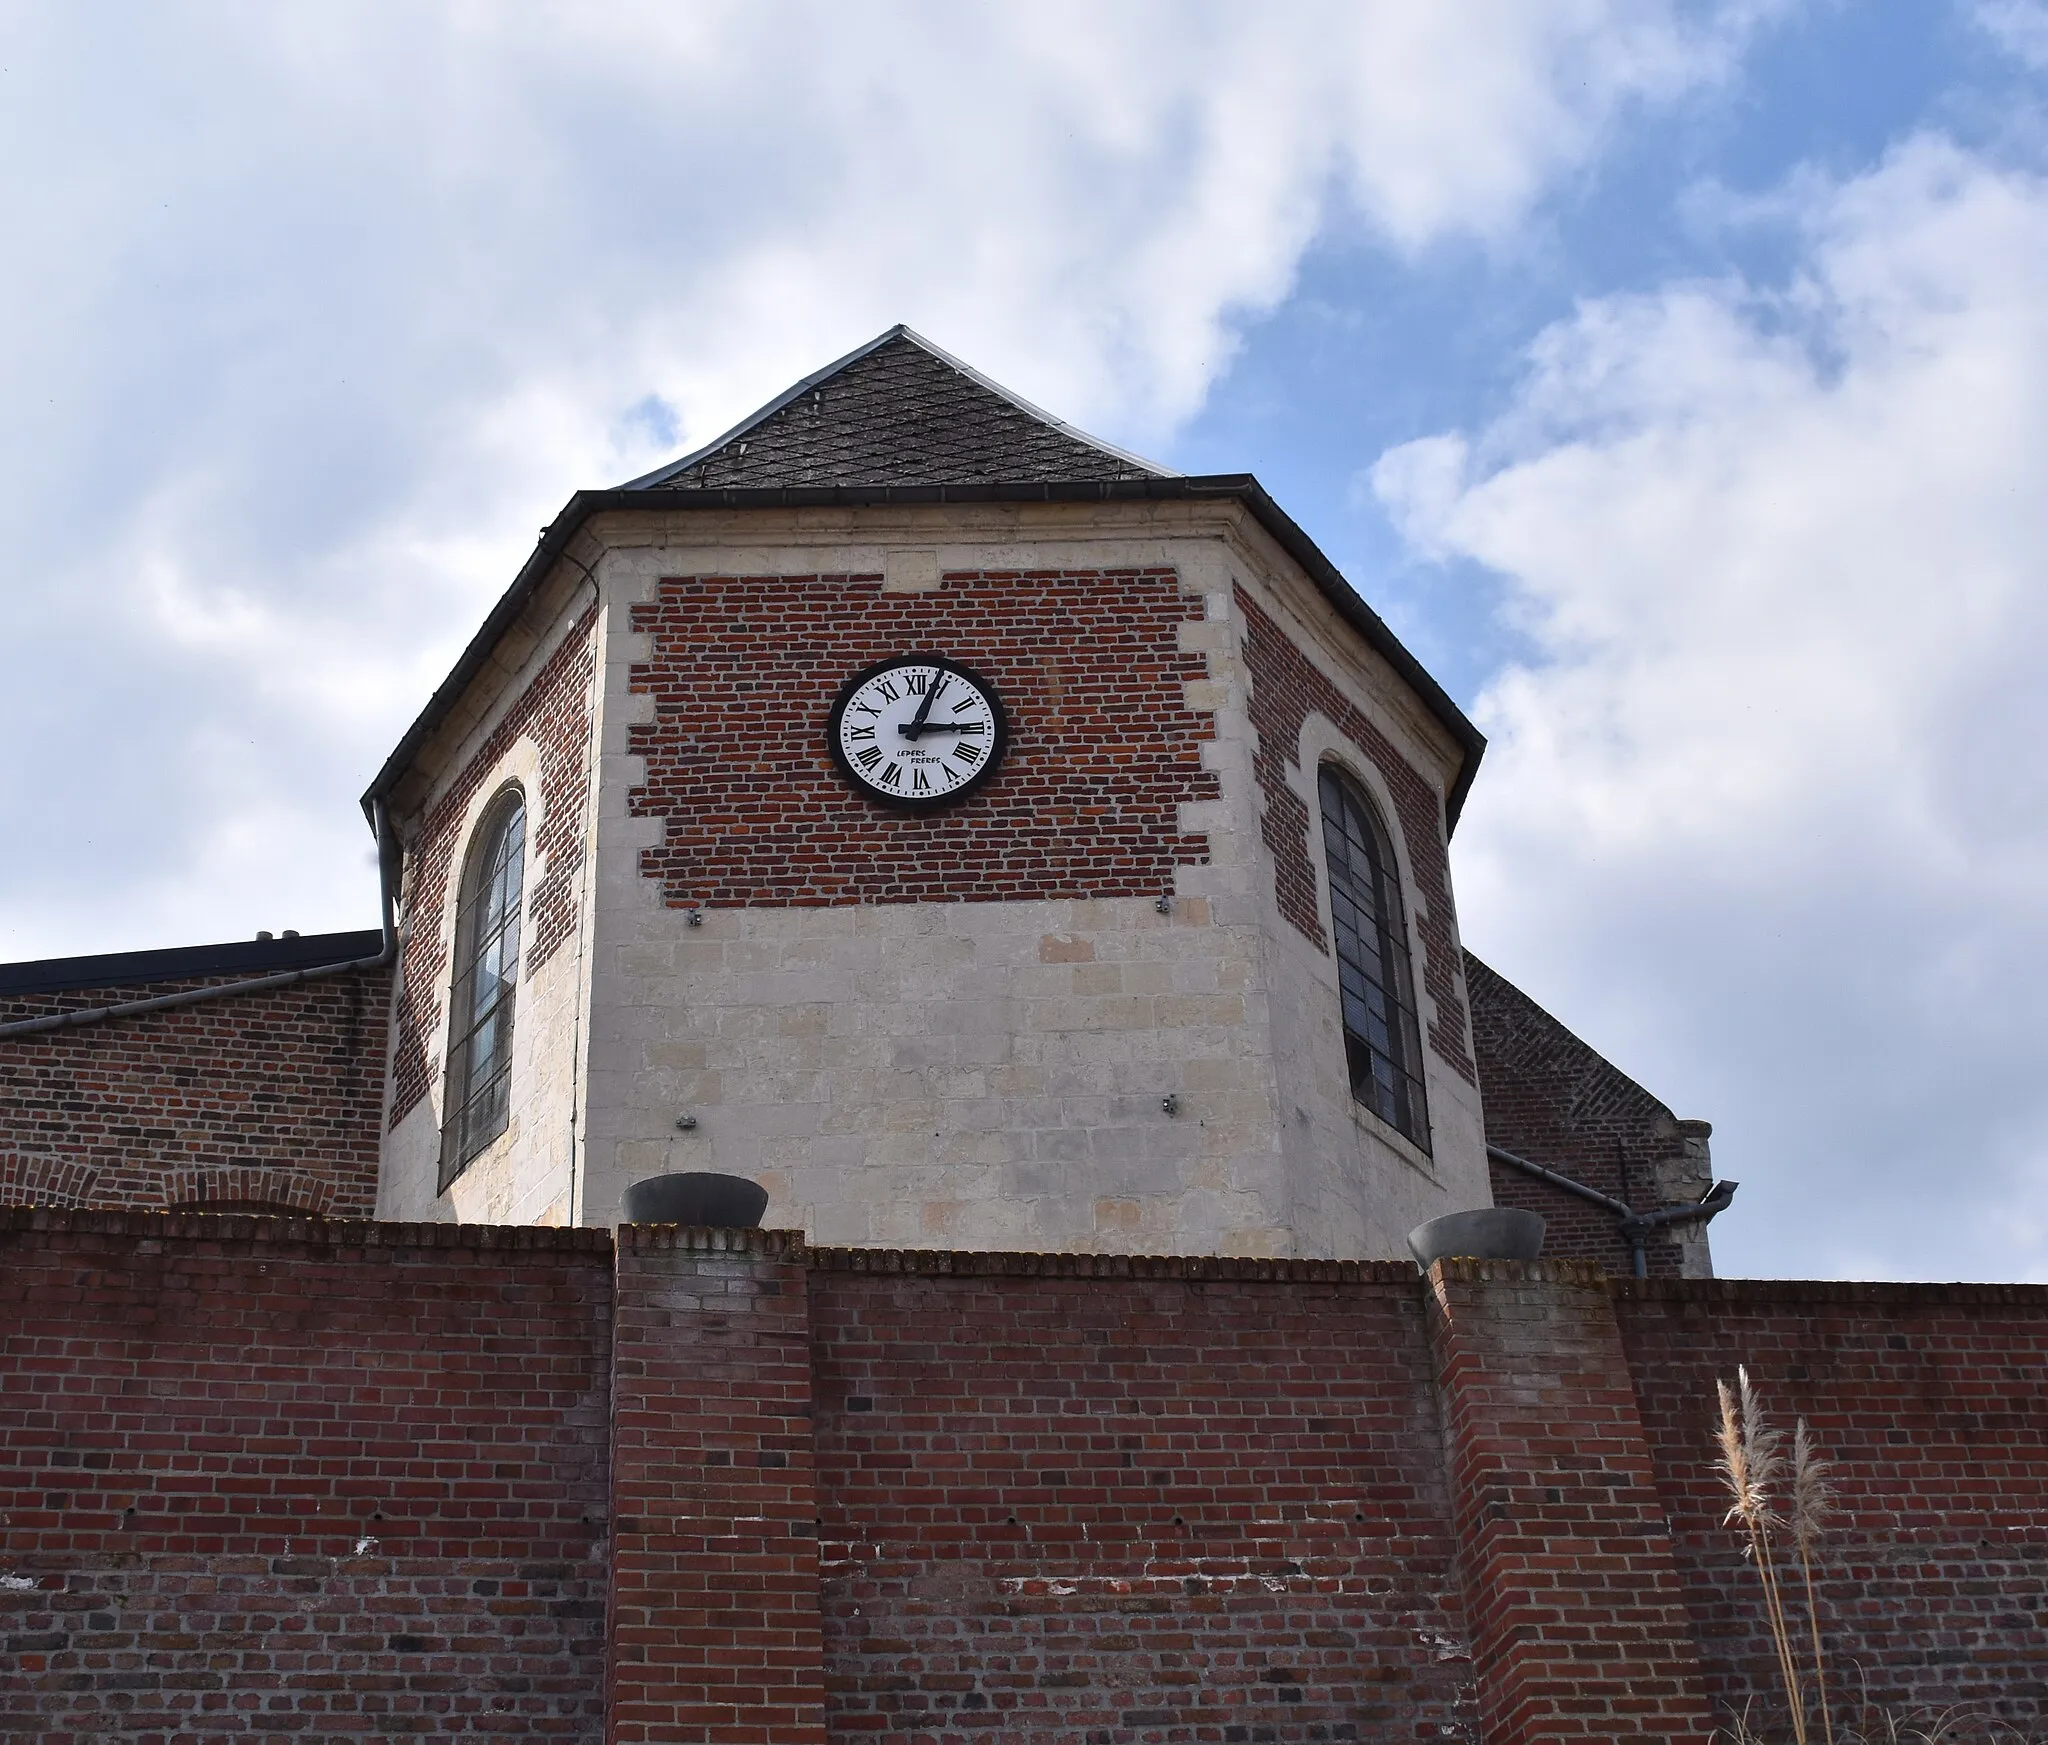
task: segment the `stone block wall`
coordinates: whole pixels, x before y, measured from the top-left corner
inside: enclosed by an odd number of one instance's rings
[[[1274,947],[1273,870],[1262,838],[1240,587],[1280,613],[1280,594],[1303,596],[1276,635],[1358,641],[1285,558],[1224,505],[1013,504],[605,519],[597,568],[607,603],[598,911],[592,948],[587,1147],[580,1216],[606,1218],[631,1180],[667,1170],[721,1169],[756,1177],[771,1191],[769,1219],[825,1244],[1392,1257],[1410,1224],[1486,1196],[1477,1091],[1433,1055],[1440,1142],[1430,1158],[1379,1129],[1349,1093],[1327,952],[1306,973]],[[1003,770],[959,808],[903,815],[863,800],[833,770],[822,737],[839,684],[875,659],[921,648],[962,660],[992,680],[1009,705],[1013,741]],[[1390,674],[1361,675],[1359,655],[1329,680],[1424,790],[1416,827],[1436,832],[1423,872],[1442,872],[1440,789],[1456,763]],[[1430,1017],[1468,1071],[1463,1009],[1455,994]],[[1450,915],[1442,892],[1419,908],[1440,947]]]
[[[586,951],[597,699],[594,675],[602,660],[597,610],[573,587],[537,604],[473,707],[446,730],[438,768],[415,771],[393,816],[407,851],[400,981],[392,1026],[386,1125],[377,1211],[383,1218],[557,1225],[574,1223],[588,990]],[[521,965],[512,1036],[511,1118],[505,1131],[467,1164],[445,1194],[438,1187],[453,964],[462,882],[477,830],[497,795],[517,783],[526,807],[526,855]]]
[[[1265,1251],[1285,1240],[1250,930],[1217,926],[1208,827],[1217,821],[1213,698],[1205,696],[1204,596],[1172,567],[1123,548],[1087,562],[977,567],[847,545],[840,525],[805,568],[754,549],[615,552],[604,569],[632,638],[615,637],[608,714],[629,717],[606,771],[608,876],[593,967],[589,1209],[612,1206],[632,1179],[666,1170],[719,1169],[755,1177],[771,1192],[770,1221],[804,1228],[813,1240],[894,1245],[1132,1248],[1213,1242]],[[920,649],[940,652],[981,672],[1007,702],[1011,742],[1002,768],[964,805],[920,813],[893,812],[853,792],[826,755],[824,725],[840,684],[879,658]],[[827,554],[873,567],[829,568]]]
[[[1383,1258],[1405,1256],[1405,1233],[1433,1215],[1489,1204],[1480,1086],[1472,1058],[1447,854],[1445,788],[1456,765],[1433,724],[1421,719],[1404,687],[1360,653],[1325,601],[1293,585],[1285,567],[1247,565],[1233,580],[1230,605],[1240,643],[1228,669],[1240,686],[1248,787],[1254,790],[1266,983],[1271,1011],[1278,1129],[1296,1229],[1351,1234],[1350,1246],[1311,1250]],[[1378,810],[1394,850],[1423,1045],[1415,1068],[1425,1085],[1429,1137],[1420,1145],[1378,1118],[1353,1092],[1345,1042],[1319,789],[1323,764],[1335,764]]]

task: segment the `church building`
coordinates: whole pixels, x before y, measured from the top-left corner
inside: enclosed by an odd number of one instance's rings
[[[1501,1201],[1545,1210],[1553,1246],[1625,1269],[1706,1274],[1710,1176],[1704,1123],[1679,1120],[1461,947],[1447,848],[1485,747],[1478,730],[1251,475],[1181,476],[1076,431],[899,326],[795,385],[713,444],[622,486],[573,496],[365,794],[396,930],[0,967],[0,1195],[16,1203],[294,1210],[484,1225],[613,1225],[631,1183],[671,1172],[721,1171],[767,1190],[766,1223],[823,1244],[881,1248],[1389,1259],[1427,1218]]]
[[[113,1742],[432,1739],[1077,1745],[1433,1740],[1505,1745],[1780,1737],[1781,1640],[1713,1469],[1712,1402],[1739,1371],[1763,1391],[1738,1435],[1796,1421],[1834,1470],[1835,1512],[1778,1570],[1875,1713],[1969,1712],[2012,1732],[2048,1725],[2048,1288],[1715,1279],[1705,1233],[1734,1190],[1711,1179],[1707,1125],[1674,1114],[1462,945],[1448,849],[1484,746],[1460,710],[1251,476],[1182,477],[1080,434],[899,327],[792,388],[720,440],[638,480],[572,497],[363,797],[382,873],[380,928],[0,966],[0,1736]],[[1417,1225],[1494,1206],[1543,1213],[1542,1257],[1406,1248]],[[678,1178],[725,1181],[745,1215],[655,1215]]]

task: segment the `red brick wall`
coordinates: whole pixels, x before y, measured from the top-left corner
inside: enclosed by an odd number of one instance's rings
[[[1712,1184],[1701,1146],[1689,1152],[1684,1131],[1669,1108],[1607,1061],[1498,973],[1467,952],[1464,960],[1488,1143],[1566,1175],[1641,1211],[1704,1195]],[[1490,1163],[1494,1204],[1537,1210],[1546,1220],[1544,1256],[1592,1259],[1614,1273],[1630,1272],[1633,1256],[1614,1213],[1496,1160]],[[1679,1229],[1668,1226],[1646,1243],[1646,1262],[1651,1276],[1678,1276],[1686,1256]],[[1684,1227],[1702,1271],[1710,1264],[1704,1226]]]
[[[1481,1691],[1481,1737],[1496,1745],[1536,1745],[1537,1741],[1649,1739],[1707,1745],[1715,1731],[1636,1401],[1603,1276],[1586,1263],[1506,1265],[1453,1258],[1432,1273],[1433,1323],[1451,1483]]]
[[[54,1740],[597,1738],[602,1673],[610,1244],[604,1233],[19,1211],[0,1215],[0,1519],[1,1734]]]
[[[1427,1285],[1404,1268],[1327,1263],[809,1251],[782,1233],[602,1233],[13,1210],[0,1215],[0,1735],[128,1741],[441,1737],[1222,1741],[1475,1738],[1501,1745],[1616,1738],[1694,1741],[1744,1705],[1769,1722],[1774,1681],[1758,1601],[1711,1475],[1712,1382],[1746,1361],[1784,1424],[1805,1412],[1838,1470],[1844,1515],[1823,1554],[1824,1620],[1836,1661],[1900,1708],[1961,1703],[2039,1731],[2048,1707],[2048,1289],[1610,1280],[1588,1265],[1447,1262]]]
[[[1862,1683],[1898,1712],[1960,1705],[2000,1715],[2034,1737],[2048,1718],[2048,1288],[2033,1286],[1820,1284],[1723,1281],[1614,1282],[1618,1318],[1712,1691],[1731,1706],[1775,1686],[1754,1573],[1722,1519],[1728,1505],[1710,1471],[1715,1384],[1746,1364],[1774,1420],[1787,1432],[1804,1415],[1834,1468],[1842,1515],[1819,1549],[1823,1635],[1849,1694]],[[1757,1716],[1780,1713],[1764,1695]]]
[[[528,975],[548,961],[576,929],[575,889],[582,862],[590,773],[596,611],[591,606],[574,622],[565,638],[426,815],[409,844],[411,868],[405,927],[406,940],[392,1064],[392,1126],[419,1104],[439,1074],[439,1059],[431,1055],[450,976],[444,921],[467,845],[461,834],[469,805],[504,757],[522,738],[532,737],[540,752],[540,792],[526,794],[528,813],[525,968]]]
[[[612,1442],[616,1513],[610,1610],[607,1740],[643,1745],[689,1738],[823,1745],[825,1681],[820,1625],[816,1491],[811,1417],[812,1353],[803,1247],[785,1234],[622,1228],[617,1277]]]
[[[221,1201],[266,1201],[328,1215],[361,1216],[374,1210],[390,972],[372,970],[70,1030],[0,1039],[0,1204],[162,1207]],[[236,977],[0,997],[0,1022],[157,996]]]
[[[819,1254],[811,1282],[826,1649],[833,1733],[850,1738],[1057,1740],[1287,1740],[1464,1737],[1471,1688],[1414,1271],[1396,1266],[884,1254]]]
[[[633,688],[654,698],[657,719],[631,729],[631,750],[646,759],[647,782],[631,796],[634,813],[665,820],[665,840],[641,859],[672,905],[726,906],[1150,896],[1172,889],[1174,867],[1206,860],[1206,838],[1180,834],[1179,803],[1215,796],[1217,779],[1200,765],[1214,719],[1186,707],[1183,682],[1206,676],[1206,659],[1179,651],[1179,626],[1203,611],[1167,570],[956,573],[935,593],[883,593],[876,575],[700,576],[663,580],[656,601],[634,609],[633,628],[652,636],[653,659],[634,669]],[[828,710],[845,678],[882,658],[913,651],[942,652],[992,681],[1009,711],[1010,744],[1003,768],[961,805],[928,813],[897,813],[857,796],[832,766],[823,740]]]
[[[1398,815],[1388,823],[1399,831],[1421,904],[1410,920],[1422,946],[1419,973],[1437,1011],[1428,1031],[1432,1051],[1470,1082],[1476,1075],[1466,1038],[1466,1011],[1453,980],[1458,966],[1451,928],[1453,911],[1444,825],[1437,794],[1397,747],[1312,665],[1277,622],[1240,586],[1235,595],[1246,626],[1244,656],[1251,681],[1249,718],[1259,737],[1253,767],[1264,797],[1261,834],[1276,863],[1276,894],[1282,915],[1321,949],[1329,948],[1320,923],[1316,874],[1310,856],[1322,856],[1321,823],[1286,782],[1285,770],[1299,766],[1300,736],[1312,710],[1327,717],[1388,785]]]

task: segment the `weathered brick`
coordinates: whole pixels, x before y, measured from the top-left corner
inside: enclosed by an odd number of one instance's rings
[[[524,974],[530,978],[574,934],[584,843],[582,832],[588,791],[596,609],[587,607],[426,813],[411,846],[404,965],[394,1022],[389,1123],[395,1128],[428,1093],[441,1065],[434,1053],[450,969],[444,920],[464,847],[462,825],[479,789],[521,737],[531,737],[540,748],[540,794],[529,796],[529,817],[537,822],[528,856],[539,870],[526,897]]]
[[[604,1408],[609,1358],[610,1250],[602,1233],[474,1230],[236,1217],[14,1212],[0,1219],[0,1568],[14,1580],[0,1591],[0,1734],[37,1738],[366,1740],[400,1735],[595,1738],[600,1709],[607,1486]]]
[[[948,573],[941,593],[885,593],[880,575],[702,575],[664,579],[653,602],[633,608],[632,628],[651,637],[652,659],[634,668],[633,689],[653,699],[654,721],[631,728],[631,749],[646,760],[646,782],[630,796],[633,813],[664,820],[664,842],[642,853],[642,868],[674,905],[718,907],[1149,896],[1173,888],[1173,868],[1206,860],[1206,839],[1180,832],[1180,804],[1216,796],[1216,779],[1201,762],[1214,719],[1188,702],[1187,682],[1207,677],[1206,657],[1180,649],[1179,627],[1203,614],[1171,568]],[[831,765],[821,731],[834,696],[846,677],[883,657],[931,647],[983,674],[1008,701],[1012,738],[1008,761],[967,806],[917,814],[883,812],[854,793]]]
[[[1389,737],[1311,663],[1273,617],[1239,584],[1234,593],[1246,627],[1244,658],[1253,685],[1247,713],[1259,739],[1253,767],[1263,795],[1261,834],[1274,859],[1276,897],[1281,915],[1306,938],[1327,949],[1320,916],[1317,879],[1310,856],[1322,854],[1321,824],[1285,780],[1285,766],[1296,757],[1304,722],[1313,710],[1330,720],[1385,781],[1395,803],[1395,820],[1423,904],[1411,920],[1422,945],[1420,979],[1436,1008],[1427,1032],[1432,1051],[1469,1083],[1478,1080],[1467,1042],[1466,1011],[1455,982],[1460,965],[1452,922],[1447,836],[1436,791]]]
[[[1836,1465],[1842,1517],[1820,1553],[1823,1622],[1835,1659],[1898,1710],[1962,1702],[2024,1727],[2048,1719],[2045,1636],[2048,1289],[1611,1280],[1589,1266],[1446,1262],[1431,1293],[1403,1266],[1281,1260],[809,1250],[789,1235],[629,1230],[617,1255],[608,1232],[13,1209],[0,1228],[0,1732],[113,1740],[500,1736],[575,1739],[901,1737],[1469,1738],[1695,1740],[1747,1704],[1771,1718],[1773,1677],[1759,1602],[1711,1473],[1712,1381],[1746,1362],[1784,1423],[1803,1412]]]
[[[11,1037],[0,1043],[0,1203],[126,1208],[262,1204],[333,1216],[366,1216],[375,1206],[391,972],[371,969],[73,1029]],[[0,997],[0,1022],[150,998],[247,977],[213,977]]]

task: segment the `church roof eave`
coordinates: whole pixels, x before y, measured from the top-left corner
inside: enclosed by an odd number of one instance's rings
[[[1149,477],[1103,480],[928,484],[737,487],[679,490],[635,485],[577,492],[545,530],[529,558],[362,796],[365,815],[394,790],[413,761],[490,659],[494,650],[591,516],[614,511],[686,512],[757,509],[1011,502],[1097,502],[1177,500],[1237,501],[1305,573],[1348,625],[1401,676],[1463,754],[1445,802],[1447,833],[1454,830],[1485,749],[1485,737],[1307,535],[1250,474],[1155,475]]]

